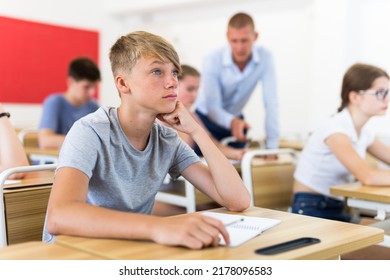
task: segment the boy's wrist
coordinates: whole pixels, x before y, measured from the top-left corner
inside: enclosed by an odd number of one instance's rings
[[[199,126],[191,135],[192,139],[198,144],[200,143],[198,142],[205,138],[209,136],[208,135],[204,129],[203,129]]]
[[[150,223],[150,227],[148,231],[148,239],[158,243],[159,238],[161,235],[161,231],[166,223],[163,221],[164,217],[153,217],[153,222]]]

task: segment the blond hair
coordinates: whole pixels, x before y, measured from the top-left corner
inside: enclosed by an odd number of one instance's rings
[[[245,13],[241,12],[236,14],[231,17],[228,23],[228,26],[233,28],[238,29],[248,26],[251,26],[253,30],[255,29],[255,25],[253,20],[251,16]]]
[[[181,74],[181,69],[179,57],[173,46],[162,37],[145,31],[136,31],[120,37],[111,48],[109,55],[109,57],[113,74],[115,77],[121,70],[129,74],[140,58],[145,57],[155,57],[163,61],[169,60]]]

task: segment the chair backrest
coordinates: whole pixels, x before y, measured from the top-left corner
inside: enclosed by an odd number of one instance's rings
[[[39,129],[23,129],[18,132],[18,137],[24,147],[31,165],[42,165],[56,163],[58,162],[58,155],[54,155],[51,153],[45,153],[45,150],[39,150],[39,142],[38,137]]]
[[[297,151],[293,149],[259,149],[249,151],[245,154],[241,162],[241,174],[243,181],[249,192],[251,197],[251,206],[255,205],[256,191],[259,193],[264,192],[265,184],[269,184],[269,190],[266,191],[273,196],[277,196],[281,194],[285,196],[284,201],[289,201],[292,190],[293,179],[292,174],[294,171],[297,160]],[[282,160],[276,161],[276,163],[264,161],[264,164],[259,165],[255,170],[262,170],[268,173],[266,177],[264,172],[258,176],[262,185],[258,184],[254,184],[255,175],[254,172],[255,169],[252,163],[253,159],[258,156],[264,156],[267,155],[277,155],[281,157],[283,155],[291,155],[292,157],[287,161]],[[270,202],[263,205],[256,205],[257,206],[271,208],[272,203]],[[282,184],[282,190],[275,190],[275,184]],[[275,202],[275,204],[280,204],[280,202]],[[280,199],[280,197],[275,199]]]
[[[23,129],[19,131],[18,136],[19,139],[23,145],[23,146],[28,147],[38,147],[38,134],[39,130],[35,129]]]
[[[18,167],[10,168],[0,173],[0,198],[1,196],[0,205],[0,247],[6,247],[8,243],[7,240],[7,222],[5,212],[5,208],[4,201],[5,203],[4,194],[4,185],[8,177],[13,174],[18,173],[23,173],[43,171],[50,171],[55,170],[57,164],[48,164],[46,165],[22,166]],[[24,215],[19,211],[18,215]],[[25,213],[26,215],[31,214],[29,213]],[[19,210],[21,209],[16,209]]]

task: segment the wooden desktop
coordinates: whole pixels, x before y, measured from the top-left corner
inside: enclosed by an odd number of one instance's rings
[[[390,186],[372,186],[362,185],[358,183],[354,183],[352,184],[348,184],[336,186],[332,186],[330,190],[331,194],[345,197],[347,201],[347,206],[358,209],[369,210],[377,213],[375,217],[379,222],[372,224],[372,226],[380,228],[385,231],[384,242],[379,244],[390,248],[390,218],[388,217],[390,212]]]
[[[54,177],[54,171],[42,171],[40,172],[35,172],[27,173],[25,178],[14,184],[8,184],[4,186],[3,194],[4,204],[5,218],[7,222],[7,235],[8,244],[14,244],[29,241],[40,241],[42,238],[42,232],[43,224],[47,208],[47,205]]]
[[[273,210],[255,207],[251,208],[241,213],[232,213],[219,208],[215,211],[226,213],[270,218],[282,220],[280,224],[264,232],[257,237],[235,248],[222,247],[208,248],[201,250],[192,250],[185,248],[160,245],[149,241],[135,241],[108,239],[86,238],[70,236],[57,236],[56,244],[79,250],[108,259],[154,259],[207,260],[240,259],[244,260],[251,259],[267,260],[286,259],[338,259],[340,255],[381,242],[384,237],[383,230],[375,228],[347,223],[322,219]],[[261,255],[254,253],[257,249],[295,239],[302,237],[312,237],[320,239],[320,243],[274,255]]]
[[[33,241],[14,245],[4,248],[0,248],[0,260],[95,260],[100,258],[94,255],[86,253],[86,252],[58,245],[53,244],[49,244],[37,241]]]

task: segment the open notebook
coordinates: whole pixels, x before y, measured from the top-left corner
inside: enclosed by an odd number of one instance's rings
[[[253,238],[270,228],[275,226],[280,223],[280,220],[272,219],[268,218],[254,217],[250,217],[239,215],[225,214],[206,211],[201,214],[221,220],[225,226],[229,234],[230,238],[230,247],[236,247]],[[220,245],[226,245],[222,237],[221,238]]]

